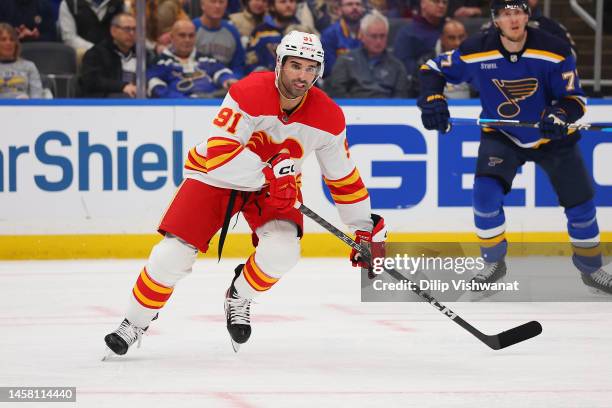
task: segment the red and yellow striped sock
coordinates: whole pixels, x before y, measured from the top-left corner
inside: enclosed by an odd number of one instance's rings
[[[135,299],[143,306],[149,309],[158,309],[162,308],[170,297],[173,291],[173,288],[165,286],[153,280],[149,275],[145,267],[141,272],[132,291]]]
[[[255,262],[255,254],[252,254],[247,260],[243,269],[242,273],[246,281],[252,288],[258,292],[262,292],[270,289],[279,279],[270,276],[263,272]]]

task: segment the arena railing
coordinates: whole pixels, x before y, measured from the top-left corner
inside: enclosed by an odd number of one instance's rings
[[[594,75],[593,79],[581,79],[581,82],[586,85],[593,85],[593,90],[597,93],[601,91],[601,85],[609,86],[612,85],[612,79],[602,79],[602,55],[603,33],[603,0],[596,0],[596,13],[594,18],[579,4],[577,0],[570,0],[570,5],[573,11],[591,28],[595,31],[594,58]]]

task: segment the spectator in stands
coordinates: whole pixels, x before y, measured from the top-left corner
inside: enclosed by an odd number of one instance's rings
[[[340,18],[340,7],[337,0],[304,0],[307,4],[312,14],[315,26],[314,27],[317,31],[321,33],[328,27]]]
[[[228,89],[237,80],[231,71],[224,65],[211,58],[203,56],[196,51],[195,46],[196,29],[191,20],[178,20],[174,25],[171,31],[171,44],[156,60],[147,70],[147,92],[149,97],[158,98],[178,98],[223,96],[220,91]]]
[[[362,45],[358,37],[360,22],[365,13],[365,8],[363,4],[363,0],[340,0],[340,19],[323,31],[321,39],[325,54],[325,70],[324,75],[326,76],[331,72],[337,57],[346,53],[350,50],[358,47]]]
[[[560,38],[566,42],[571,46],[573,54],[576,55],[576,46],[570,34],[564,26],[554,20],[544,16],[538,6],[539,0],[529,0],[529,6],[531,11],[531,15],[528,23],[530,27],[538,28]],[[491,28],[492,24],[490,20],[488,22],[482,25],[481,30],[485,31]]]
[[[408,24],[398,31],[394,45],[394,54],[402,62],[409,73],[414,72],[417,60],[427,53],[432,52],[441,34],[448,6],[448,0],[420,0],[420,13]]]
[[[268,14],[264,18],[264,22],[253,31],[247,50],[246,57],[247,72],[260,71],[273,71],[276,64],[276,48],[289,26],[301,24],[295,15],[297,8],[297,4],[296,0],[269,0],[268,5]],[[308,27],[302,27],[307,32],[311,32],[312,28]]]
[[[170,33],[175,22],[180,19],[190,19],[183,9],[183,5],[182,0],[150,0],[147,2],[146,15],[146,49],[152,52],[159,56],[170,43]]]
[[[298,8],[295,14],[302,24],[308,26],[311,33],[321,33],[328,27],[340,19],[340,5],[338,4],[338,0],[298,0]]]
[[[63,42],[76,50],[79,57],[86,51],[103,40],[110,40],[110,28],[112,19],[120,13],[124,12],[124,4],[123,0],[63,0],[60,6],[59,15],[59,25]]]
[[[53,16],[53,8],[51,4],[48,0],[1,0],[0,7],[0,21],[8,23],[14,27],[21,42],[30,41],[57,41],[56,22]]]
[[[20,44],[17,30],[7,23],[0,23],[0,98],[5,99],[16,99],[41,98],[43,94],[43,90],[39,73],[34,63],[20,58]]]
[[[211,57],[224,64],[228,67],[239,77],[244,76],[245,52],[241,42],[238,30],[223,17],[226,11],[228,0],[201,0],[202,16],[193,20],[193,22],[196,27],[196,48],[202,55]]]
[[[304,26],[309,28],[308,32],[319,36],[319,32],[315,29],[315,21],[313,11],[311,8],[312,2],[308,0],[297,0],[297,6],[295,16],[300,21],[300,25]]]
[[[80,88],[82,95],[88,97],[127,97],[134,98],[136,94],[136,58],[135,54],[136,22],[133,16],[124,12],[115,16],[111,22],[110,31],[111,39],[106,39],[93,47],[85,53],[81,67]]]
[[[489,1],[483,0],[449,0],[448,15],[457,18],[481,17],[483,15],[482,8],[484,6],[489,7]]]
[[[415,67],[415,71],[411,73],[410,78],[411,96],[418,96],[420,92],[419,85],[417,80],[419,67],[424,64],[429,60],[443,53],[449,52],[457,48],[468,37],[464,24],[457,20],[449,19],[444,25],[442,33],[439,39],[436,43],[434,51],[421,57]],[[452,84],[448,81],[443,94],[450,99],[466,99],[476,95],[473,91],[468,83]]]
[[[352,50],[347,54],[339,57],[333,69],[331,74],[325,82],[325,88],[330,97],[341,98],[403,98],[408,97],[408,78],[402,63],[386,51],[387,40],[389,25],[387,18],[376,10],[363,17],[360,24],[359,38],[364,46]]]
[[[254,29],[259,25],[263,23],[263,20],[268,8],[267,0],[243,0],[243,10],[229,15],[229,20],[238,30],[241,36],[241,43],[244,48],[248,47],[249,38]]]

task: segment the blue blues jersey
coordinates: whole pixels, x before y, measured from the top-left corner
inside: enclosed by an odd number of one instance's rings
[[[222,20],[219,28],[212,28],[205,26],[200,18],[196,18],[192,20],[196,28],[196,48],[198,52],[205,56],[210,57],[227,66],[238,77],[244,76],[245,52],[240,39],[240,35],[236,27],[227,20]]]
[[[544,109],[552,105],[560,107],[565,111],[570,122],[575,122],[585,114],[586,99],[581,88],[574,57],[568,43],[538,29],[528,28],[527,40],[522,52],[510,53],[503,47],[497,30],[480,33],[464,41],[458,49],[440,55],[420,67],[422,94],[441,94],[447,81],[454,84],[469,82],[479,90],[482,107],[481,118],[508,119],[526,122],[538,122]],[[535,148],[550,140],[541,138],[538,128],[499,128],[503,133],[521,147]]]
[[[340,20],[326,28],[321,35],[321,40],[324,51],[324,65],[325,67],[324,76],[328,76],[331,72],[336,60],[339,56],[347,54],[351,50],[360,47],[362,44],[357,35],[352,34],[344,19],[341,18]]]
[[[194,50],[187,60],[182,60],[173,53],[171,48],[167,48],[147,69],[147,93],[149,97],[156,98],[212,97],[214,92],[223,88],[223,83],[227,80],[235,77],[231,70],[221,63],[212,58],[204,56]]]
[[[255,71],[259,71],[263,70],[274,71],[276,64],[276,49],[283,36],[284,27],[280,27],[271,15],[266,15],[262,24],[258,25],[253,31],[251,35],[249,44],[246,51],[246,72],[249,73]],[[299,24],[298,20],[294,19],[291,24]]]

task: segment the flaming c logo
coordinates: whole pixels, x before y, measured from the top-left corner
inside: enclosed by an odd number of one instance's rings
[[[296,139],[288,138],[282,142],[278,143],[272,140],[271,136],[264,131],[257,131],[252,134],[247,143],[246,147],[258,155],[262,161],[266,162],[275,155],[283,151],[288,153],[291,158],[298,159],[303,158],[304,151],[300,143]]]

